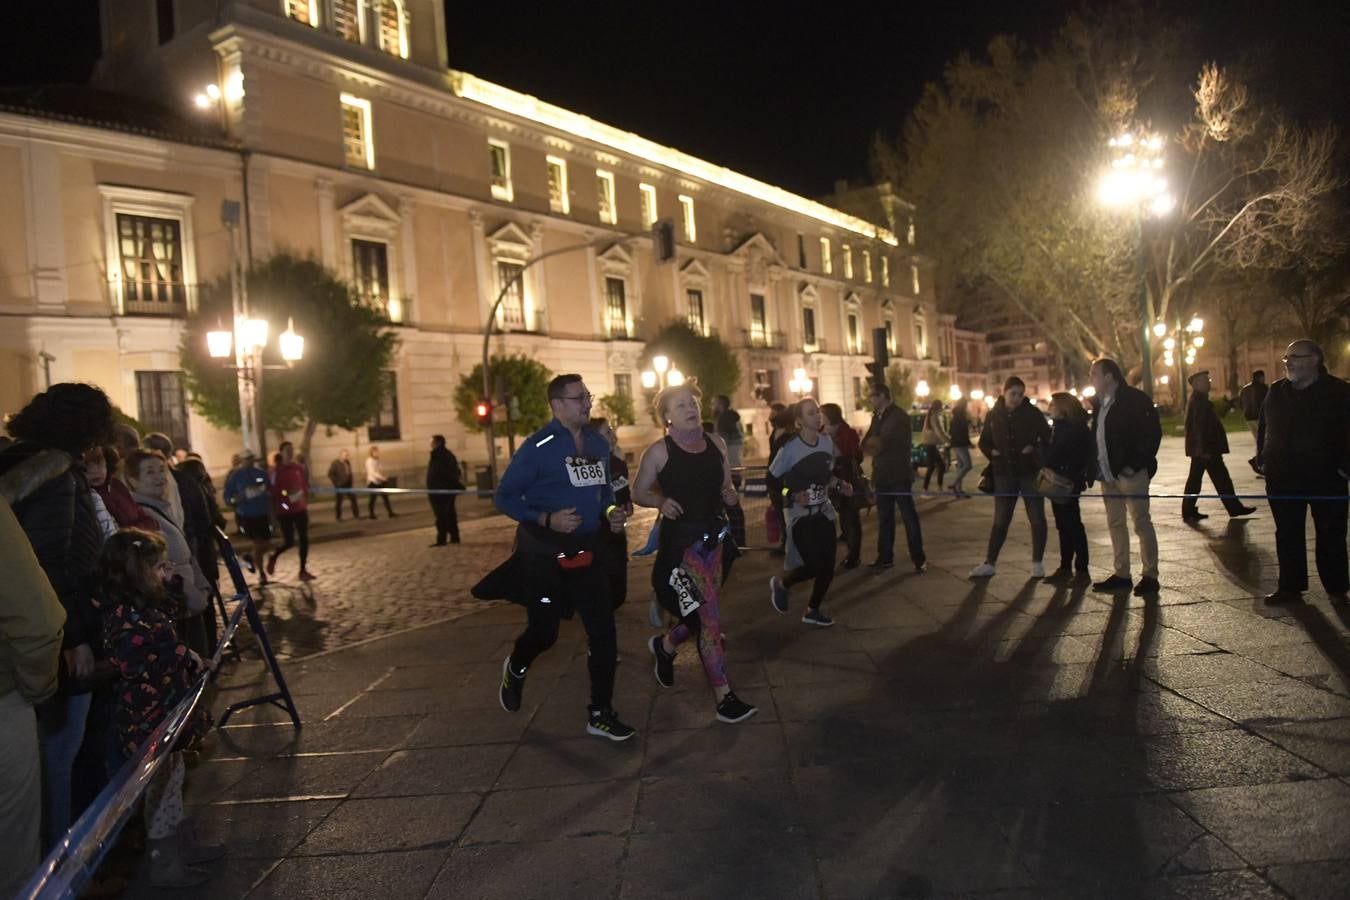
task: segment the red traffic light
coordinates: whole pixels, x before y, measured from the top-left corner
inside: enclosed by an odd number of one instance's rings
[[[480,425],[485,425],[490,422],[492,413],[492,406],[490,402],[486,400],[479,400],[475,406],[475,415],[477,420]]]

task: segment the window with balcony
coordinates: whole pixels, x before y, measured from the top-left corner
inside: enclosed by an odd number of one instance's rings
[[[688,310],[687,319],[689,326],[698,334],[706,336],[708,334],[704,306],[704,297],[702,289],[688,289],[686,293]]]
[[[851,312],[847,315],[848,352],[853,353],[859,353],[861,350],[861,338],[858,314]]]
[[[401,433],[396,372],[384,371],[383,376],[384,386],[382,403],[380,408],[368,424],[367,432],[369,441],[401,440]]]
[[[819,239],[821,260],[821,269],[824,274],[832,274],[833,269],[832,260],[832,248],[830,240],[824,236]]]
[[[816,322],[814,309],[807,307],[802,310],[803,320],[803,340],[804,348],[809,351],[815,349],[817,345]]]
[[[179,316],[187,314],[187,287],[185,277],[182,221],[175,219],[116,213],[116,221],[122,307],[123,314]]]
[[[624,339],[629,338],[629,331],[626,298],[626,284],[623,279],[614,277],[606,277],[606,296],[605,323],[606,335],[611,338]]]
[[[511,202],[513,198],[513,189],[511,171],[510,146],[504,142],[489,138],[488,144],[490,160],[491,194],[495,199]]]
[[[524,299],[524,266],[516,261],[498,260],[496,266],[499,292],[503,291],[501,305],[499,309],[499,326],[506,331],[528,331]]]
[[[616,224],[618,220],[615,198],[615,186],[614,175],[609,171],[596,170],[597,186],[597,208],[600,221],[609,224]]]
[[[851,248],[849,244],[842,244],[841,249],[843,264],[843,277],[850,280],[854,277],[853,256]]]
[[[641,215],[644,228],[651,228],[657,219],[658,213],[656,191],[652,185],[640,184],[639,188],[641,201]]]
[[[360,0],[332,0],[333,27],[335,32],[344,39],[355,43],[362,42],[361,5]]]
[[[762,294],[750,294],[750,339],[752,346],[766,346],[768,337],[765,298]]]
[[[547,156],[546,160],[548,180],[549,201],[551,211],[565,215],[570,212],[570,204],[568,192],[567,164],[565,160],[554,156]]]
[[[679,195],[678,199],[681,207],[683,234],[686,241],[691,244],[696,243],[697,234],[694,199],[685,195]]]
[[[169,436],[174,447],[190,448],[190,440],[185,395],[181,371],[136,371],[135,375],[137,398],[137,415],[140,422],[148,431],[160,432]]]
[[[384,242],[353,238],[352,243],[352,265],[353,279],[360,297],[368,305],[377,310],[387,310],[390,298],[390,289],[388,255],[388,245]]]
[[[345,162],[348,166],[374,170],[375,164],[372,129],[372,115],[370,101],[345,93],[341,97],[343,146]]]

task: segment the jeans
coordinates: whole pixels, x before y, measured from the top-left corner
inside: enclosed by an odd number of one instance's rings
[[[83,741],[92,695],[85,693],[52,699],[50,709],[45,709],[39,733],[43,767],[43,849],[49,849],[63,836],[72,823],[72,777],[74,762]]]
[[[785,576],[783,583],[788,588],[805,581],[814,579],[813,589],[808,603],[808,609],[818,609],[832,581],[835,568],[836,534],[833,522],[824,515],[813,515],[798,519],[793,526],[793,543],[804,564],[794,569]]]
[[[958,493],[962,492],[962,482],[964,478],[972,469],[971,453],[969,447],[952,447],[957,462],[952,477],[952,489]]]
[[[1236,493],[1233,482],[1224,462],[1222,455],[1215,454],[1206,458],[1192,457],[1187,480],[1185,484],[1184,493],[1193,495],[1200,492],[1203,475],[1208,474],[1218,494],[1225,495],[1222,501],[1230,516],[1241,515],[1244,508],[1242,502],[1231,495]],[[1183,500],[1182,507],[1183,517],[1197,512],[1198,501],[1193,496]]]
[[[1302,592],[1308,588],[1306,545],[1306,513],[1311,510],[1315,536],[1315,562],[1320,581],[1328,594],[1345,594],[1350,587],[1350,564],[1347,559],[1347,517],[1350,512],[1350,500],[1312,501],[1276,498],[1276,494],[1346,495],[1347,481],[1336,479],[1329,479],[1320,484],[1291,485],[1277,482],[1269,485],[1271,511],[1275,521],[1280,590]]]
[[[992,565],[996,562],[1016,509],[1017,494],[1021,494],[1032,531],[1032,560],[1039,563],[1043,558],[1048,532],[1044,508],[1044,498],[1037,495],[1034,475],[1017,477],[995,475],[996,494],[994,519],[990,534],[985,561]]]
[[[1084,572],[1088,570],[1089,561],[1088,544],[1082,519],[1079,498],[1075,496],[1071,498],[1051,501],[1051,508],[1059,538],[1060,554],[1060,568],[1065,569],[1076,568],[1077,571]]]
[[[1148,497],[1150,477],[1145,470],[1128,476],[1119,475],[1114,482],[1102,482],[1102,490],[1113,552],[1114,575],[1124,578],[1130,578],[1130,542],[1126,519],[1127,511],[1134,524],[1135,533],[1138,538],[1144,577],[1158,578],[1158,548],[1156,534],[1152,524]]]
[[[912,496],[908,495],[912,488],[912,482],[907,481],[899,484],[877,487],[876,504],[878,516],[878,561],[893,562],[895,531],[895,508],[899,507],[906,533],[909,554],[915,565],[920,565],[927,560],[924,553],[920,521]],[[891,492],[903,492],[904,496],[894,496]]]

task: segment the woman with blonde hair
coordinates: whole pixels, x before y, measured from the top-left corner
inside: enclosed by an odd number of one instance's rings
[[[717,720],[730,723],[743,721],[758,712],[755,706],[741,701],[731,689],[727,675],[720,623],[720,591],[736,551],[724,508],[738,503],[723,438],[702,430],[701,395],[696,385],[688,383],[663,389],[656,399],[656,408],[668,434],[645,450],[631,489],[634,503],[661,511],[659,544],[651,581],[660,604],[680,621],[673,630],[649,640],[657,681],[665,689],[674,685],[674,661],[679,645],[694,636],[707,678],[715,696]]]

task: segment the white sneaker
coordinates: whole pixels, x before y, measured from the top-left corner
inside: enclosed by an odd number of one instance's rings
[[[1032,578],[1045,578],[1045,573],[1044,567],[1042,561],[1034,561],[1032,567]]]
[[[974,578],[983,578],[992,577],[995,573],[995,566],[989,563],[985,562],[972,569],[969,577]]]

